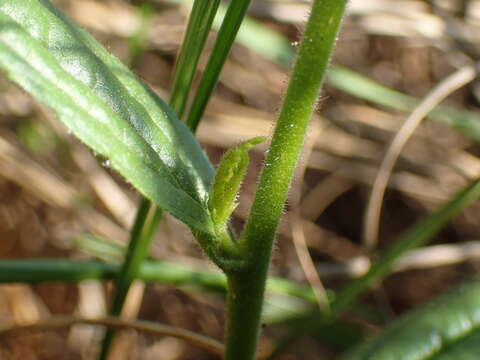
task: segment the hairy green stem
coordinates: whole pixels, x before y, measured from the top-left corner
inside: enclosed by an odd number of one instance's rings
[[[172,88],[172,95],[170,100],[170,104],[175,111],[178,117],[182,119],[185,108],[187,102],[188,96],[197,67],[200,56],[205,44],[220,2],[219,0],[208,0],[210,1],[196,0],[193,5],[181,50],[177,60],[175,73]]]
[[[194,98],[187,120],[187,124],[191,129],[195,130],[203,116],[205,109],[217,82],[221,71],[224,65],[241,24],[244,18],[251,0],[232,0],[221,26],[213,49],[210,56]]]
[[[250,214],[240,244],[245,255],[249,260],[249,265],[244,271],[228,273],[229,292],[228,297],[228,311],[226,345],[226,360],[247,360],[254,359],[260,324],[262,304],[274,237],[307,130],[309,121],[313,113],[346,5],[347,0],[315,0],[301,43],[298,55],[268,153]]]

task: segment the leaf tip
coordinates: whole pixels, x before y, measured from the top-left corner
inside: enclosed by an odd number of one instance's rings
[[[223,157],[217,169],[213,185],[210,191],[209,206],[214,224],[218,228],[224,228],[229,218],[236,207],[236,199],[242,182],[245,176],[249,161],[248,152],[252,147],[261,143],[268,139],[264,136],[259,136],[242,142],[238,145],[228,150]]]

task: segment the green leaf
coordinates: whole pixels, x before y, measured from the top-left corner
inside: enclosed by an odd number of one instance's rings
[[[249,161],[248,151],[252,147],[265,141],[266,137],[255,137],[240,144],[235,147],[228,150],[223,157],[220,163],[215,176],[214,183],[210,192],[209,206],[212,216],[214,226],[221,231],[225,228],[229,218],[237,206],[236,199],[242,182],[245,176]]]
[[[179,121],[169,107],[150,89],[139,80],[116,58],[110,54],[89,35],[63,16],[48,0],[17,0],[0,2],[0,68],[4,69],[12,80],[17,83],[43,103],[55,110],[61,121],[87,145],[110,160],[111,165],[131,182],[139,191],[153,202],[195,229],[211,233],[213,229],[207,205],[208,193],[213,176],[213,169],[200,147],[186,126]]]
[[[480,351],[480,331],[478,330],[467,335],[462,339],[459,340],[454,343],[450,344],[440,353],[433,358],[435,360],[478,360]]]
[[[369,359],[382,360],[459,360],[478,359],[480,352],[480,281],[473,281],[467,283],[396,320],[386,327],[381,334],[365,342],[346,356],[343,360],[365,360]]]

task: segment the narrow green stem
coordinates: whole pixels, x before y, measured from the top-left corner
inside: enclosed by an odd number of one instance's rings
[[[120,273],[116,281],[116,287],[114,296],[110,311],[110,316],[119,316],[122,310],[127,295],[131,285],[138,274],[141,263],[143,262],[161,217],[162,211],[151,204],[149,200],[143,198],[137,212],[133,228],[130,234],[130,239],[125,259],[122,266]],[[102,360],[107,358],[113,338],[116,330],[110,327],[106,332],[102,342],[101,351],[99,357]]]
[[[247,360],[254,359],[260,323],[265,286],[275,233],[304,140],[310,119],[314,110],[320,89],[339,28],[347,0],[314,0],[312,9],[299,50],[298,55],[268,153],[248,220],[240,244],[249,261],[246,271],[227,273],[229,283],[227,331],[226,342],[226,360]]]
[[[145,204],[148,210],[142,227],[140,230],[141,232],[135,239],[139,239],[139,241],[130,241],[129,246],[126,253],[125,266],[123,266],[117,284],[117,295],[112,303],[111,315],[115,316],[120,315],[124,301],[128,293],[128,289],[137,276],[139,268],[144,260],[152,239],[160,221],[162,214],[162,210],[150,205],[147,201],[142,201],[141,209]],[[136,230],[134,225],[133,234]],[[132,240],[134,237],[132,234]]]
[[[135,256],[140,250],[144,250],[149,244],[143,244],[138,240],[142,238],[142,231],[147,221],[148,215],[150,211],[150,202],[143,198],[138,210],[134,225],[130,234],[130,240],[128,244],[128,247],[122,268],[117,283],[116,295],[112,303],[111,315],[117,315],[120,313],[122,304],[127,294],[129,287],[135,276],[134,271],[135,265],[142,260]]]
[[[257,279],[251,276],[262,276],[260,271],[248,271],[240,273],[233,274],[227,274],[227,319],[225,339],[225,359],[230,360],[234,359],[251,360],[255,359],[256,347],[260,329],[260,322],[262,306],[264,301],[264,296],[266,280],[261,278]]]
[[[204,114],[205,109],[217,82],[221,71],[224,65],[249,5],[252,0],[232,0],[223,21],[206,67],[204,71],[187,119],[187,124],[191,129],[195,130]]]
[[[175,73],[172,88],[172,94],[170,104],[175,111],[178,117],[182,119],[188,97],[201,53],[205,44],[220,2],[219,0],[211,0],[207,1],[201,0],[196,0],[193,5],[184,39],[177,61]]]
[[[45,259],[0,259],[0,284],[11,283],[28,283],[32,284],[48,282],[67,282],[72,283],[90,280],[104,281],[116,279],[121,271],[121,265],[96,261],[82,261],[66,259]],[[224,291],[227,285],[226,277],[220,272],[195,270],[173,262],[157,260],[145,260],[140,267],[137,278],[147,283],[154,283],[178,286],[195,286],[214,291]],[[316,300],[310,287],[305,285],[299,285],[286,279],[275,277],[269,277],[268,288],[274,293],[288,295],[306,300],[314,304]]]

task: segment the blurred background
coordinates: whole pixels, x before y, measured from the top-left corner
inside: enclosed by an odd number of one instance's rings
[[[301,164],[278,235],[271,273],[295,283],[321,285],[317,273],[325,287],[334,289],[350,278],[365,274],[371,259],[419,219],[433,211],[480,174],[480,118],[479,107],[480,85],[476,80],[460,86],[418,126],[397,160],[386,191],[379,224],[378,241],[365,238],[365,213],[379,166],[389,144],[415,106],[446,78],[462,68],[474,66],[480,53],[480,0],[351,0],[327,81],[313,119]],[[50,111],[0,75],[0,258],[48,258],[99,259],[119,263],[139,197],[104,161],[69,134]],[[269,294],[261,346],[262,357],[276,353],[275,359],[334,359],[363,336],[375,333],[392,319],[478,272],[480,268],[479,204],[475,204],[458,216],[425,248],[414,250],[396,261],[393,273],[362,299],[363,313],[347,316],[347,328],[327,331],[315,326],[318,304],[293,296],[279,293]],[[301,30],[308,15],[309,1],[291,0],[254,0],[197,135],[214,165],[227,148],[254,136],[271,134]],[[181,43],[191,2],[176,0],[60,0],[54,2],[137,73],[167,100],[176,54]],[[133,287],[125,316],[155,321],[186,329],[222,340],[224,319],[223,294],[192,279],[153,284],[138,283]],[[60,315],[95,317],[105,315],[112,287],[107,282],[87,281],[77,284],[5,284],[0,286],[0,326],[35,323]],[[0,338],[0,359],[92,359],[103,329],[92,326],[78,325],[67,329],[23,333]],[[114,359],[217,359],[213,354],[178,339],[123,331],[114,349]],[[173,262],[189,270],[215,272],[214,266],[206,260],[185,226],[166,215],[150,252],[152,258]],[[265,149],[260,146],[251,151],[252,159],[233,224],[241,230],[253,196]],[[213,33],[207,46],[207,54],[215,39]],[[205,65],[207,56],[202,57],[200,71]]]

